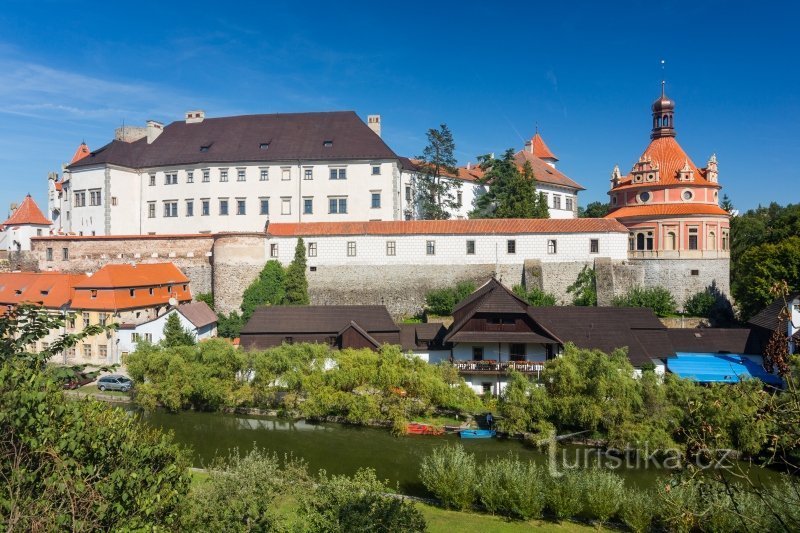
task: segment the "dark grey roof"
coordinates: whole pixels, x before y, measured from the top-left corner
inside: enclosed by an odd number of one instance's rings
[[[758,354],[758,351],[753,349],[753,344],[750,338],[752,333],[750,328],[700,328],[690,329],[667,329],[667,334],[676,352],[711,353]]]
[[[205,119],[201,122],[188,124],[184,121],[176,121],[166,126],[160,136],[151,145],[143,138],[131,143],[115,140],[69,166],[71,170],[101,164],[113,164],[130,168],[146,168],[190,164],[309,160],[398,159],[397,155],[352,111],[328,112],[249,115]],[[331,142],[331,146],[324,146],[327,141]],[[265,150],[261,145],[269,145]]]
[[[200,301],[177,306],[178,311],[198,329],[217,322],[217,314],[204,302]]]
[[[438,350],[450,349],[450,345],[444,343],[444,337],[448,331],[442,323],[413,323],[411,324],[399,324],[400,332],[400,341],[403,351]]]
[[[778,315],[785,304],[783,298],[776,298],[771,304],[766,307],[760,312],[751,318],[748,322],[749,324],[766,329],[770,331],[774,331],[778,329],[779,323]],[[796,292],[788,295],[786,299],[787,302],[791,302],[800,296],[800,292]]]
[[[379,305],[339,305],[323,306],[276,306],[258,307],[240,333],[244,334],[284,334],[327,333],[337,335],[354,322],[365,331],[371,334],[375,332],[399,332],[398,326],[394,323],[385,306]]]

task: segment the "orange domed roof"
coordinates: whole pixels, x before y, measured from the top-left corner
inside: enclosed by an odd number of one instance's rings
[[[705,169],[698,168],[673,137],[660,137],[652,140],[642,155],[639,161],[647,159],[651,160],[653,165],[658,166],[660,178],[657,183],[633,183],[631,173],[624,177],[612,190],[617,190],[625,188],[646,187],[652,187],[656,185],[696,185],[711,186],[719,188],[718,184],[710,182],[705,177]],[[694,180],[690,182],[680,181],[678,177],[680,171],[687,168],[693,172]]]

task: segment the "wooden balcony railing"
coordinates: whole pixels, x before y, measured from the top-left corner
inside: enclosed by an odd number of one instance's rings
[[[458,371],[463,372],[506,372],[512,370],[525,373],[540,373],[544,368],[544,363],[540,362],[522,361],[509,361],[499,362],[491,360],[484,360],[480,361],[454,361],[453,364]]]

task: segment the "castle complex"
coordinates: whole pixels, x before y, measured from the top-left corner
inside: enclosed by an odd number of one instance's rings
[[[523,284],[552,292],[562,304],[572,301],[566,290],[584,267],[595,268],[600,305],[609,305],[612,298],[637,285],[668,287],[680,305],[690,296],[712,285],[727,294],[729,286],[729,215],[718,205],[720,187],[715,156],[699,169],[675,141],[674,104],[661,89],[663,94],[654,102],[651,142],[627,176],[614,168],[609,191],[611,210],[605,219],[577,219],[578,194],[583,187],[554,168],[557,159],[537,133],[516,156],[517,164],[531,163],[539,190],[547,196],[550,220],[465,220],[474,199],[486,190],[482,170],[469,164],[448,177],[460,186],[462,208],[448,221],[415,221],[415,162],[396,155],[380,137],[380,116],[372,115],[365,124],[352,112],[314,113],[208,118],[201,112],[188,112],[184,121],[119,130],[111,143],[93,152],[82,146],[61,176],[51,176],[48,215],[53,222],[49,236],[31,236],[31,252],[40,270],[91,271],[106,263],[172,261],[190,277],[195,294],[212,290],[222,313],[238,308],[243,290],[271,257],[288,264],[299,236],[306,241],[311,302],[323,304],[386,304],[394,316],[419,312],[427,291],[468,279],[480,282],[494,276],[508,286]]]

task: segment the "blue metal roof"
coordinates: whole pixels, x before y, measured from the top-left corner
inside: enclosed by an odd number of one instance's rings
[[[677,352],[676,357],[667,358],[667,369],[680,377],[694,380],[703,383],[735,383],[745,379],[757,378],[768,384],[779,386],[783,384],[780,377],[765,371],[762,366],[743,355],[735,354],[693,353]]]

